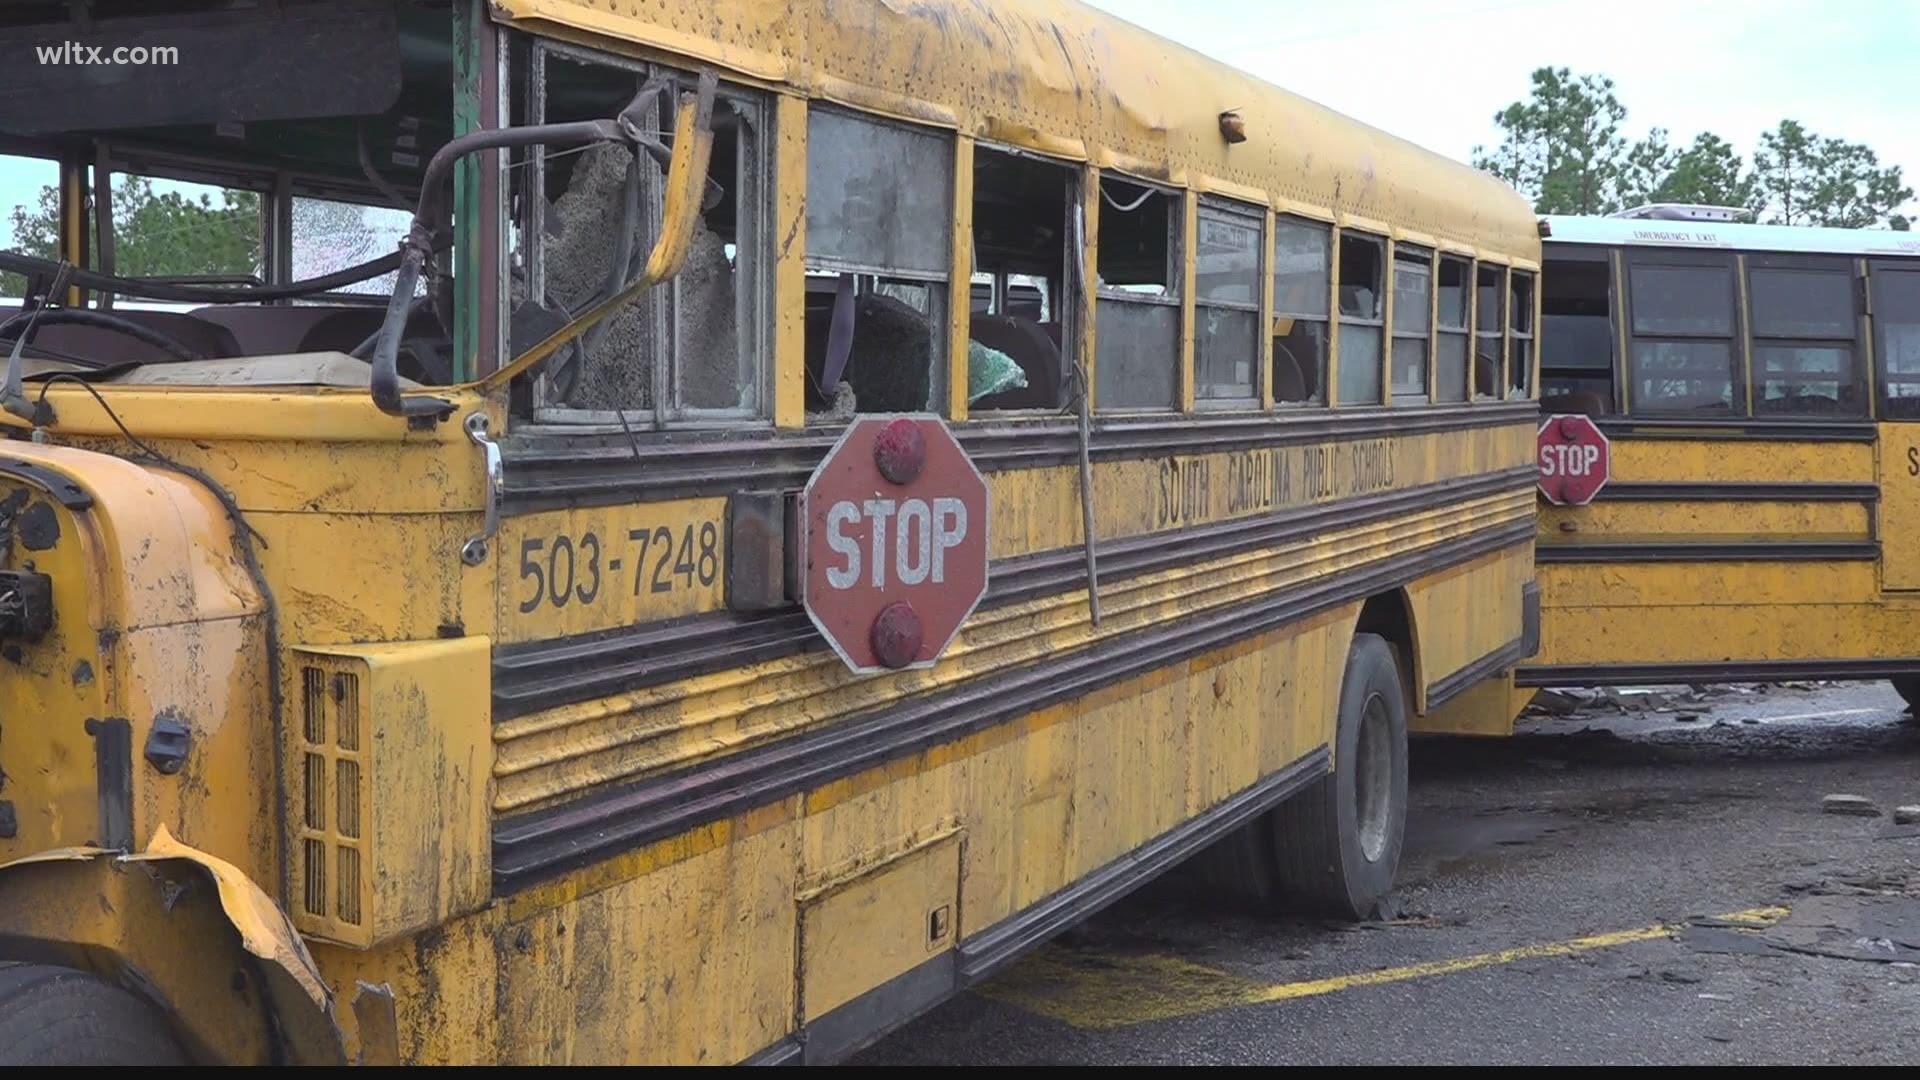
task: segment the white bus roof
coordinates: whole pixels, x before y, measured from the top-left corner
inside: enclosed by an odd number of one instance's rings
[[[1920,257],[1920,233],[1883,230],[1810,227],[1716,222],[1548,215],[1543,220],[1547,228],[1544,242],[1617,246],[1715,249],[1793,253]]]

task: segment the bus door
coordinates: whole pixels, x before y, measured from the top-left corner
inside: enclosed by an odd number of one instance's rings
[[[1920,590],[1920,260],[1875,261],[1869,267],[1870,310],[1873,324],[1880,425],[1880,536],[1882,548],[1882,585],[1885,590]]]

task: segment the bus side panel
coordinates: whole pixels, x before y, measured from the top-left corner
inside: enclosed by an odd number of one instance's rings
[[[1920,523],[1920,450],[1906,424],[1879,425],[1877,447],[1860,432],[1841,439],[1798,436],[1777,426],[1755,434],[1682,437],[1615,432],[1612,482],[1595,503],[1578,507],[1542,507],[1536,536],[1543,615],[1541,649],[1520,677],[1525,684],[1810,677],[1873,678],[1910,670],[1920,658],[1920,624],[1911,619],[1898,591],[1920,587],[1920,558],[1906,539]]]
[[[1920,590],[1920,426],[1912,423],[1879,424],[1879,451],[1880,524],[1882,584],[1885,590]]]
[[[1356,604],[1221,649],[657,844],[512,896],[413,945],[369,954],[322,947],[315,955],[345,1001],[357,978],[395,986],[402,1058],[419,1061],[604,1062],[731,1062],[748,1058],[809,1020],[825,1027],[858,1019],[856,1045],[958,988],[950,953],[970,937],[1014,917],[1328,744]],[[849,929],[862,924],[886,947],[849,947]],[[913,991],[912,975],[930,964],[942,977]]]
[[[1514,548],[1490,554],[1416,583],[1409,590],[1417,627],[1426,705],[1424,712],[1409,715],[1409,729],[1414,732],[1491,735],[1511,734],[1512,723],[1525,701],[1515,701],[1510,692],[1510,669],[1524,657],[1526,635],[1523,590],[1534,574],[1529,549]]]

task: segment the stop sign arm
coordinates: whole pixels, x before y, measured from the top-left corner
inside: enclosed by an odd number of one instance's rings
[[[1536,460],[1539,490],[1548,501],[1556,505],[1584,505],[1591,502],[1611,478],[1610,441],[1590,417],[1578,414],[1555,414],[1543,419],[1537,431]]]
[[[814,626],[854,672],[864,674],[931,666],[943,653],[985,593],[988,573],[990,503],[985,481],[939,417],[923,415],[857,417],[822,461],[802,494],[799,521],[803,604]]]

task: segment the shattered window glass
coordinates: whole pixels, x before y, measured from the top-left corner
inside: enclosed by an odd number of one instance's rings
[[[547,362],[542,401],[549,418],[586,421],[708,421],[762,417],[766,414],[763,336],[767,268],[762,254],[765,152],[761,103],[743,92],[723,87],[710,124],[714,139],[704,206],[697,218],[685,265],[677,276],[635,298]],[[582,150],[535,151],[537,226],[527,229],[530,272],[518,273],[510,285],[516,349],[536,341],[554,327],[619,292],[638,277],[661,231],[666,177],[658,161],[620,145],[598,144]],[[591,60],[545,45],[534,58],[541,123],[602,119],[619,115],[649,80],[671,75],[664,69]],[[677,93],[691,80],[674,75],[644,103],[649,130],[668,139]],[[541,314],[530,317],[526,304],[537,289]]]

